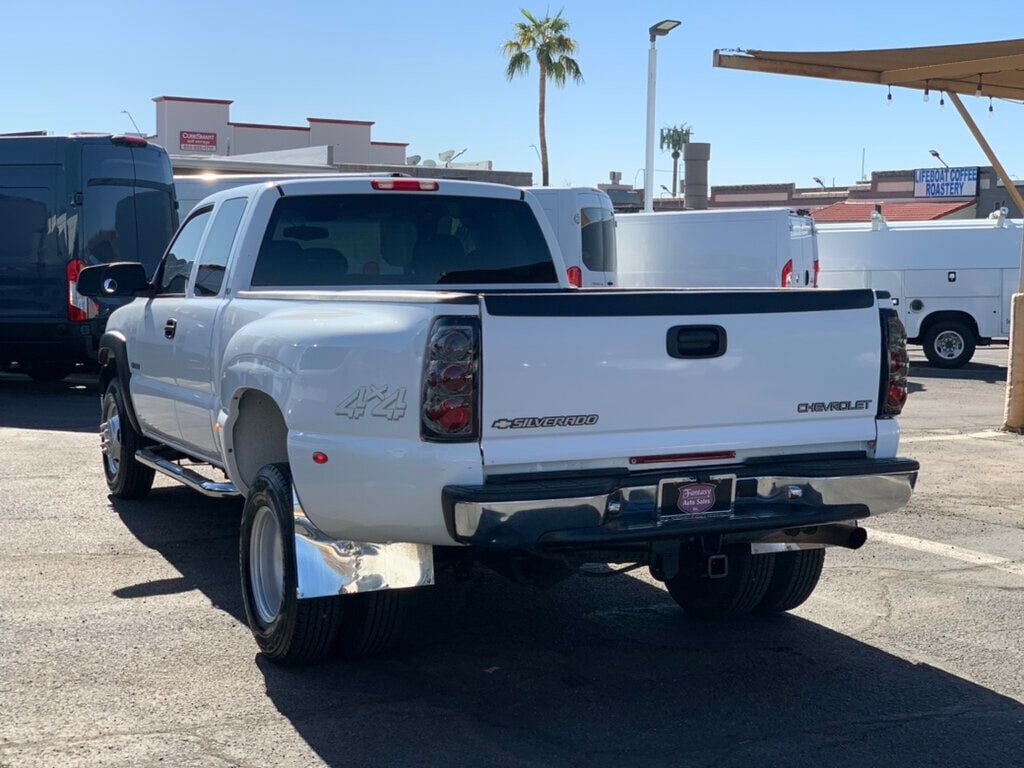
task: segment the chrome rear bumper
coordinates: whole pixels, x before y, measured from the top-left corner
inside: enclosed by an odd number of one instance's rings
[[[709,469],[551,480],[539,479],[446,488],[444,495],[446,517],[451,535],[460,542],[490,547],[536,549],[598,547],[713,534],[782,530],[860,519],[899,509],[910,500],[920,465],[909,459],[852,459],[788,462],[766,465],[725,466]],[[661,518],[656,513],[659,482],[682,477],[702,482],[724,474],[735,475],[737,494],[732,510],[716,514]]]

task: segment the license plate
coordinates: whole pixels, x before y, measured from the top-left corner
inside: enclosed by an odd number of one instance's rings
[[[657,507],[658,519],[697,517],[731,512],[734,505],[736,480],[735,475],[715,475],[705,481],[694,478],[683,478],[663,480],[659,484]]]

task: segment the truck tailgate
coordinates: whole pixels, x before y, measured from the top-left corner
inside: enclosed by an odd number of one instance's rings
[[[708,452],[782,453],[797,447],[873,441],[880,381],[881,331],[875,296],[870,290],[831,291],[792,290],[780,291],[606,291],[534,294],[487,294],[482,297],[482,449],[485,466],[544,469],[546,465],[576,462],[629,465],[629,460]]]

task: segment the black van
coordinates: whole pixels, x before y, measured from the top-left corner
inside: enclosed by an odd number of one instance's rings
[[[79,362],[92,361],[108,315],[124,300],[95,302],[76,293],[77,276],[83,267],[111,261],[141,261],[152,273],[178,224],[171,166],[166,150],[135,136],[88,135],[63,137],[0,137],[0,371],[15,363],[39,382],[61,379]]]

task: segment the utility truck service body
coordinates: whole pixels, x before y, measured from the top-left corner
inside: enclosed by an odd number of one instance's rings
[[[814,221],[808,215],[783,208],[725,209],[626,214],[617,217],[617,284],[622,287],[806,287],[815,285],[818,255]]]
[[[1010,302],[1019,285],[1022,229],[1022,220],[1006,220],[1004,211],[987,219],[888,223],[877,216],[872,222],[817,225],[821,263],[820,285],[826,288],[866,288],[888,291],[913,343],[922,344],[931,364],[946,368],[958,368],[970,361],[976,347],[1009,338]]]
[[[248,622],[261,649],[272,661],[291,663],[319,657],[337,640],[352,653],[371,650],[392,640],[403,606],[434,579],[435,566],[486,564],[522,582],[548,583],[608,562],[647,565],[684,609],[698,617],[785,611],[805,601],[818,581],[826,545],[859,546],[866,535],[853,521],[898,508],[909,499],[919,466],[898,456],[898,415],[906,395],[907,362],[899,318],[870,291],[584,291],[569,289],[554,233],[535,197],[513,187],[407,178],[326,178],[257,185],[220,192],[201,203],[181,226],[152,282],[138,265],[118,264],[83,272],[80,291],[139,296],[114,314],[101,347],[103,466],[114,496],[143,497],[158,470],[205,494],[245,496],[240,539],[240,569]],[[830,357],[778,354],[778,339],[797,349],[836,350]]]

